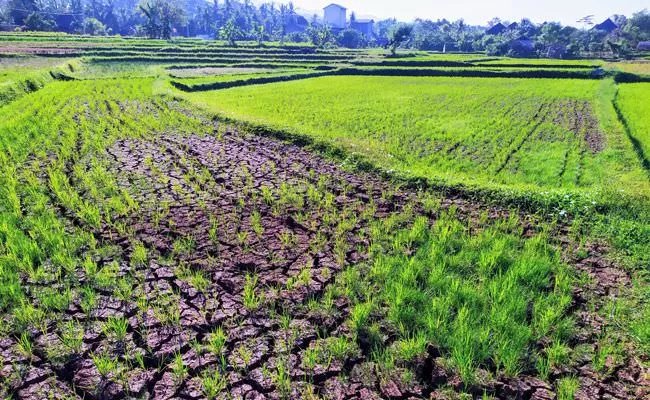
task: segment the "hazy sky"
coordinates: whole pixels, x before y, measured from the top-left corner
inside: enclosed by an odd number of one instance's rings
[[[355,11],[358,16],[369,16],[377,18],[395,17],[403,21],[410,21],[418,17],[430,19],[446,18],[452,20],[464,18],[467,23],[484,25],[487,21],[496,16],[506,20],[518,20],[526,16],[535,22],[552,21],[558,21],[564,24],[577,25],[576,21],[583,16],[594,14],[598,23],[613,14],[623,14],[628,15],[646,8],[650,8],[650,0],[483,0],[351,0],[338,0],[334,2],[348,8],[348,18],[351,11]],[[330,0],[293,0],[294,5],[299,8],[322,15],[322,7],[333,2]],[[290,0],[275,0],[276,3],[284,3]],[[270,0],[258,0],[257,4]]]

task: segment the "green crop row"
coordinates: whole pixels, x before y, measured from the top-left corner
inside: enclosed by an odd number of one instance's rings
[[[186,92],[190,92],[205,91],[260,84],[308,79],[326,75],[331,73],[326,71],[318,72],[296,72],[293,71],[276,74],[272,74],[228,75],[222,77],[196,80],[192,79],[183,81],[173,80],[170,83],[176,88]]]
[[[392,60],[388,59],[379,61],[375,60],[361,61],[356,61],[352,63],[359,66],[411,67],[476,67],[513,68],[564,69],[590,69],[597,68],[599,65],[585,63],[583,64],[557,63],[547,62],[542,63],[522,60],[518,63],[506,62],[476,62],[460,59],[456,60],[450,59],[434,59],[425,58],[421,59],[408,59]]]
[[[132,56],[173,57],[171,56],[185,57],[192,56],[205,57],[209,56],[225,58],[248,58],[252,57],[261,58],[285,58],[290,59],[303,58],[317,60],[343,60],[352,59],[354,55],[346,55],[319,53],[287,52],[273,52],[261,51],[241,52],[231,49],[227,51],[215,51],[211,49],[204,49],[200,48],[182,52],[176,51],[171,51],[166,49],[142,50],[135,51],[118,49],[104,50],[86,50],[83,54],[87,56],[98,56],[109,57]]]
[[[341,75],[346,76],[374,76],[457,77],[523,78],[592,79],[591,75],[584,74],[569,70],[554,70],[548,69],[544,70],[508,68],[503,70],[496,68],[492,69],[454,68],[393,68],[389,69],[376,67],[366,67],[364,68],[347,68],[324,70],[318,72],[302,73],[297,74],[292,72],[271,74],[267,73],[261,73],[241,75],[233,75],[226,77],[214,77],[210,78],[204,77],[199,80],[195,78],[183,80],[174,79],[171,83],[176,88],[186,92],[215,90],[243,86],[306,79],[321,76]]]
[[[541,67],[547,65],[558,66],[572,68],[579,68],[583,67],[590,68],[595,68],[601,66],[604,62],[597,60],[593,60],[587,59],[583,60],[577,59],[560,60],[556,59],[535,59],[507,58],[495,58],[495,59],[479,61],[483,64],[518,65],[532,65]]]
[[[621,85],[616,101],[617,108],[634,145],[638,155],[648,174],[650,177],[650,103],[648,100],[650,97],[650,83],[640,83],[638,84],[629,84]]]
[[[214,63],[233,64],[239,61],[244,61],[248,64],[261,63],[275,63],[279,64],[283,63],[322,64],[322,60],[307,58],[309,57],[291,59],[279,57],[270,57],[266,58],[258,57],[250,57],[232,58],[195,56],[197,57],[179,56],[162,56],[146,55],[144,56],[125,56],[105,57],[95,56],[86,58],[87,61],[92,62],[155,62],[178,63]],[[346,59],[341,59],[338,61],[343,61]]]
[[[56,79],[63,80],[67,80],[73,68],[72,63],[62,64],[58,59],[54,62],[46,59],[30,57],[17,57],[15,58],[0,60],[0,94],[0,107],[7,104],[24,95],[38,90],[42,88],[47,84]]]
[[[421,68],[391,67],[387,68],[375,67],[359,67],[357,68],[341,68],[337,73],[341,75],[368,75],[383,76],[442,77],[447,76],[451,77],[498,78],[525,78],[548,79],[597,79],[601,77],[593,74],[591,70],[578,71],[569,69],[547,69],[525,68],[475,68],[459,67]]]
[[[200,39],[195,39],[179,37],[168,40],[155,39],[154,40],[141,37],[119,36],[102,36],[74,35],[62,33],[35,32],[21,33],[0,32],[0,42],[4,41],[9,42],[41,42],[72,43],[95,44],[133,45],[157,47],[164,46],[200,46],[207,45],[229,47],[228,42],[220,40],[214,40],[208,41]],[[239,41],[237,44],[238,48],[247,48],[251,49],[256,48],[291,49],[311,47],[311,45],[303,43],[292,43],[266,42],[261,46],[255,41]]]
[[[363,61],[361,60],[351,63],[358,66],[368,66],[391,67],[471,67],[473,64],[463,61],[441,60],[421,60],[423,61],[409,59],[403,60],[392,60],[391,59],[378,61],[374,60]]]

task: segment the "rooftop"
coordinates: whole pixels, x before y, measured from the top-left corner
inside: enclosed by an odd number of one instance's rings
[[[323,8],[326,9],[332,7],[336,7],[344,10],[348,10],[346,8],[338,4],[332,3]]]

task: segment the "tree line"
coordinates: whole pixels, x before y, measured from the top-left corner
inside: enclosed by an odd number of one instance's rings
[[[473,52],[485,52],[491,55],[577,57],[583,55],[603,55],[625,56],[635,51],[641,43],[650,41],[650,12],[644,10],[630,16],[616,15],[610,19],[614,26],[594,30],[595,22],[590,15],[580,20],[581,28],[565,26],[555,22],[536,24],[527,19],[514,22],[493,19],[486,27],[466,24],[463,20],[451,21],[441,19],[436,21],[419,19],[407,25],[394,19],[379,20],[374,26],[374,33],[369,37],[351,27],[336,32],[321,23],[317,15],[307,17],[299,15],[291,2],[282,5],[271,2],[254,5],[251,0],[214,0],[210,1],[182,0],[0,0],[0,27],[6,30],[55,31],[96,35],[116,34],[168,39],[178,35],[194,37],[198,36],[226,40],[233,45],[240,40],[263,42],[270,41],[310,42],[319,47],[335,45],[353,48],[380,46],[389,47],[394,51],[398,47],[421,50]],[[496,26],[506,28],[495,31],[488,29]]]
[[[434,21],[417,19],[413,24],[403,24],[393,20],[379,21],[377,28],[381,34],[386,34],[393,46],[397,43],[402,47],[420,50],[468,52],[485,52],[489,55],[496,55],[518,57],[560,57],[567,58],[583,56],[606,56],[625,57],[635,52],[640,46],[644,51],[650,40],[650,12],[643,10],[630,16],[616,15],[609,19],[613,25],[595,23],[592,16],[588,16],[578,21],[583,27],[564,26],[556,22],[545,22],[537,25],[526,18],[516,22],[502,21],[497,18],[489,21],[487,27],[466,25],[463,20],[453,21],[442,20]],[[491,28],[500,25],[501,29],[491,32]]]

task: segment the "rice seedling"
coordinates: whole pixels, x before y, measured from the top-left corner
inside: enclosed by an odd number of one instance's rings
[[[291,378],[289,368],[282,359],[277,364],[275,372],[272,376],[272,380],[280,394],[281,398],[285,399],[290,397],[291,391]]]
[[[115,339],[115,340],[119,342],[123,341],[126,337],[129,326],[128,322],[125,318],[121,317],[116,317],[111,316],[107,320],[103,325],[103,330],[104,334]]]
[[[147,259],[147,250],[145,246],[139,242],[133,243],[133,249],[131,253],[131,264],[134,266],[142,266],[146,263]]]
[[[208,340],[207,347],[210,352],[218,356],[221,356],[225,347],[227,341],[227,337],[224,332],[222,328],[218,328],[210,334]]]
[[[170,366],[170,369],[174,377],[174,382],[176,386],[181,385],[183,381],[184,381],[188,374],[188,368],[183,361],[182,354],[176,353]]]
[[[262,236],[264,232],[264,228],[262,224],[261,214],[258,212],[260,211],[256,211],[252,213],[251,218],[251,225],[253,230],[258,237]]]
[[[241,362],[241,367],[243,371],[246,371],[250,365],[250,364],[253,354],[252,350],[244,344],[243,344],[236,348],[235,353]]]
[[[18,349],[23,356],[31,360],[34,350],[34,346],[32,340],[27,332],[23,332],[17,339],[17,345]]]
[[[63,324],[59,338],[65,347],[66,346],[72,353],[79,353],[82,351],[83,345],[84,329],[82,325],[75,321],[71,320]]]
[[[570,377],[559,379],[557,386],[557,396],[558,400],[573,400],[577,391],[581,387],[579,382],[576,378]]]
[[[119,366],[117,360],[107,355],[92,355],[93,362],[97,370],[101,377],[105,379],[117,373]]]
[[[221,393],[227,389],[228,383],[226,377],[221,374],[217,368],[213,371],[204,371],[201,377],[201,382],[203,393],[207,399],[212,400],[217,398]]]
[[[194,238],[190,236],[186,236],[176,239],[172,245],[172,250],[174,254],[179,255],[187,255],[191,254],[194,250],[196,246],[196,242]]]
[[[254,310],[258,308],[263,301],[263,295],[257,293],[258,276],[251,274],[247,274],[245,278],[245,282],[243,290],[243,302],[244,306],[249,310]]]

